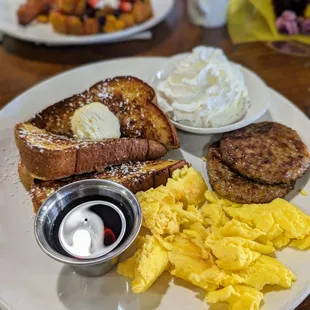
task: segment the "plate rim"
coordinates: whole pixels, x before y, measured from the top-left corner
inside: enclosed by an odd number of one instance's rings
[[[104,63],[109,63],[134,60],[136,61],[143,60],[165,60],[171,58],[168,56],[137,56],[139,57],[131,56],[126,57],[112,58],[113,59],[102,60],[80,65],[76,67],[60,72],[45,78],[34,84],[9,101],[0,111],[0,119],[3,118],[3,119],[7,118],[6,113],[8,113],[15,104],[19,105],[17,102],[25,96],[36,88],[46,84],[59,77],[76,72],[82,69]],[[282,94],[266,84],[266,86],[269,92],[272,92],[281,97],[281,99],[286,101],[295,111],[298,111],[307,122],[310,122],[309,117],[296,105]],[[240,65],[244,68],[252,73],[256,74],[255,72],[243,65]],[[0,130],[2,125],[0,122]],[[272,104],[271,102],[268,107]]]
[[[9,112],[15,103],[18,107],[19,106],[24,103],[22,99],[26,97],[29,92],[34,90],[34,89],[52,81],[60,76],[64,76],[78,71],[82,69],[86,69],[87,67],[91,67],[100,63],[112,63],[116,61],[127,61],[135,59],[135,61],[146,60],[163,60],[169,57],[156,57],[140,56],[138,57],[126,57],[120,58],[94,62],[89,64],[85,64],[65,71],[54,75],[45,79],[34,85],[25,91],[8,102],[8,103],[0,112],[0,119],[5,117],[5,113],[8,109]],[[306,299],[310,292],[310,282],[295,295],[296,297],[286,304],[280,309],[284,310],[291,310],[298,306],[302,301]],[[278,97],[281,101],[285,101],[285,103],[297,113],[305,122],[309,123],[310,120],[306,114],[296,105],[290,100],[280,93],[275,90],[271,88],[267,85],[268,90]],[[13,122],[12,127],[15,125]],[[0,141],[4,141],[1,138]]]
[[[7,35],[11,36],[17,39],[27,42],[31,42],[39,45],[42,44],[48,46],[85,45],[89,44],[108,43],[120,42],[137,34],[152,28],[163,21],[169,14],[175,6],[175,0],[166,0],[163,2],[167,3],[167,9],[161,15],[157,16],[155,15],[150,19],[142,23],[118,32],[106,34],[105,33],[85,36],[68,36],[64,35],[56,38],[40,37],[34,34],[28,33],[25,34],[20,32],[18,28],[14,28],[14,26],[10,23],[0,20],[0,31]]]
[[[93,62],[84,64],[55,74],[45,78],[34,84],[9,101],[0,111],[0,119],[4,120],[8,117],[6,115],[13,107],[15,105],[19,106],[18,101],[23,100],[24,97],[28,95],[28,93],[32,92],[35,88],[40,87],[51,82],[61,76],[63,77],[70,74],[89,67],[95,66],[102,63],[110,63],[122,61],[138,60],[160,60],[170,58],[163,56],[141,56],[137,57],[131,56],[126,57],[114,58],[106,60],[100,60]],[[0,121],[0,131],[3,124]],[[92,85],[88,85],[81,92],[85,90],[85,89]]]

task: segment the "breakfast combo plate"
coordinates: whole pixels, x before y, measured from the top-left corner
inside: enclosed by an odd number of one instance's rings
[[[137,0],[133,1],[129,0],[79,0],[75,1],[51,0],[34,1],[28,0],[4,0],[0,2],[0,31],[13,37],[21,40],[48,45],[79,45],[84,44],[107,43],[118,41],[125,40],[141,32],[148,30],[165,19],[174,6],[174,0]]]
[[[0,194],[0,308],[13,310],[44,309],[75,310],[124,309],[128,310],[161,309],[205,309],[294,310],[310,292],[309,248],[310,244],[309,175],[310,122],[306,116],[285,98],[270,88],[253,72],[228,60],[221,50],[199,46],[178,60],[160,57],[126,58],[96,63],[73,69],[42,82],[10,102],[0,113]]]

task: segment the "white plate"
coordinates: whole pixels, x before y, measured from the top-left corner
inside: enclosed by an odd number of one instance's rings
[[[37,246],[33,233],[33,216],[30,198],[21,185],[16,172],[18,156],[13,137],[13,127],[16,122],[27,120],[34,113],[59,100],[80,92],[99,80],[117,75],[131,74],[147,81],[153,75],[166,59],[162,58],[128,58],[106,62],[101,62],[71,70],[41,83],[15,99],[0,112],[0,216],[0,299],[10,310],[32,310],[36,309],[53,310],[99,310],[106,309],[139,310],[170,309],[189,310],[189,309],[204,310],[209,309],[203,300],[204,292],[178,279],[173,280],[166,272],[145,294],[135,295],[131,292],[129,279],[117,275],[115,270],[102,278],[86,278],[76,275],[68,268],[46,256]],[[262,310],[292,310],[310,293],[310,251],[297,251],[289,248],[276,253],[277,257],[296,274],[298,279],[290,289],[266,293]],[[262,119],[278,121],[297,130],[306,144],[310,147],[310,121],[292,103],[274,91],[270,89],[270,107]],[[180,131],[181,149],[169,152],[168,158],[184,158],[193,164],[194,168],[200,170],[207,180],[205,164],[201,159],[204,147],[220,136],[199,136]],[[309,173],[298,181],[295,189],[288,198],[305,212],[309,213],[309,198],[298,194],[299,189],[304,188],[310,193]],[[216,309],[227,309],[226,306],[217,305]]]
[[[55,45],[79,45],[84,44],[105,43],[118,41],[129,37],[142,31],[144,31],[160,23],[168,14],[173,7],[174,3],[174,0],[153,0],[152,3],[154,12],[154,16],[149,20],[141,24],[122,31],[112,33],[83,36],[72,36],[59,34],[54,32],[50,24],[39,24],[29,25],[25,27],[18,24],[16,14],[16,12],[19,6],[27,0],[0,0],[0,31],[1,31],[18,39],[33,42],[38,44]]]
[[[171,120],[175,127],[184,131],[196,134],[214,134],[227,132],[241,128],[247,126],[255,121],[265,113],[268,108],[269,102],[269,91],[266,85],[258,75],[244,67],[240,65],[233,63],[235,65],[239,66],[241,70],[244,77],[245,83],[249,93],[250,105],[249,109],[245,115],[238,121],[230,125],[225,126],[221,127],[209,128],[199,128],[186,125],[182,124],[171,119]],[[166,78],[169,74],[182,59],[191,53],[183,53],[174,56],[169,59],[158,71],[155,78],[150,81],[155,89],[160,81]]]

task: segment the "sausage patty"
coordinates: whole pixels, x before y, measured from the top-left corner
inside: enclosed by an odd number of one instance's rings
[[[274,122],[260,122],[262,123],[253,124],[246,127],[223,135],[220,145],[221,158],[229,167],[246,177],[268,184],[290,183],[305,173],[309,166],[310,162],[309,152],[306,145],[302,141],[296,131],[281,124]]]
[[[282,198],[294,188],[294,183],[275,185],[269,185],[260,183],[256,181],[247,179],[232,170],[222,161],[219,146],[219,142],[215,142],[208,148],[207,163],[207,168],[210,182],[214,190],[221,196],[231,201],[242,203],[267,203],[276,198]]]

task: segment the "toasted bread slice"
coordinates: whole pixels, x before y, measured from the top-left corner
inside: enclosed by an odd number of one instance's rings
[[[158,161],[139,162],[126,164],[114,167],[110,167],[101,172],[95,172],[95,173],[73,176],[64,179],[52,181],[43,181],[35,179],[32,182],[32,187],[31,191],[34,210],[36,212],[45,200],[54,192],[60,188],[70,183],[86,179],[108,179],[114,181],[123,185],[135,193],[142,190],[144,191],[153,187],[155,188],[161,185],[165,185],[169,177],[171,177],[173,172],[174,171],[188,165],[185,160],[160,160]],[[32,176],[23,166],[22,162],[20,165],[21,169],[19,169],[20,177],[24,185],[29,188],[29,180]]]
[[[34,178],[33,176],[26,168],[22,163],[23,162],[19,161],[18,166],[18,171],[20,179],[23,185],[27,191],[30,191],[34,183]]]
[[[30,121],[33,125],[52,133],[69,137],[73,137],[71,126],[71,118],[75,111],[83,106],[93,102],[100,102],[107,106],[111,112],[115,114],[120,120],[122,136],[132,138],[143,138],[156,141],[162,144],[168,149],[179,147],[179,141],[176,130],[165,114],[156,106],[156,95],[152,87],[137,78],[127,76],[125,77],[117,77],[100,82],[94,85],[88,90],[59,102],[47,108],[37,115]]]
[[[52,180],[66,177],[77,174],[89,173],[95,171],[101,171],[107,167],[133,161],[143,161],[157,159],[163,156],[167,151],[163,145],[155,141],[143,139],[130,138],[108,139],[99,142],[85,141],[79,141],[69,137],[52,134],[29,123],[23,123],[15,126],[15,140],[20,153],[21,160],[28,171],[36,178],[43,180]]]
[[[157,159],[163,156],[169,148],[175,148],[179,147],[179,141],[174,127],[162,111],[154,104],[156,97],[154,90],[147,84],[133,77],[119,77],[98,83],[82,94],[70,97],[47,108],[27,122],[15,125],[15,140],[20,152],[21,160],[28,171],[38,179],[47,180],[59,179],[75,174],[89,173],[95,171],[101,171],[108,166],[120,164],[131,161],[141,161]],[[100,102],[108,107],[120,119],[122,139],[109,139],[96,142],[76,140],[71,129],[71,117],[78,108],[93,102]]]

